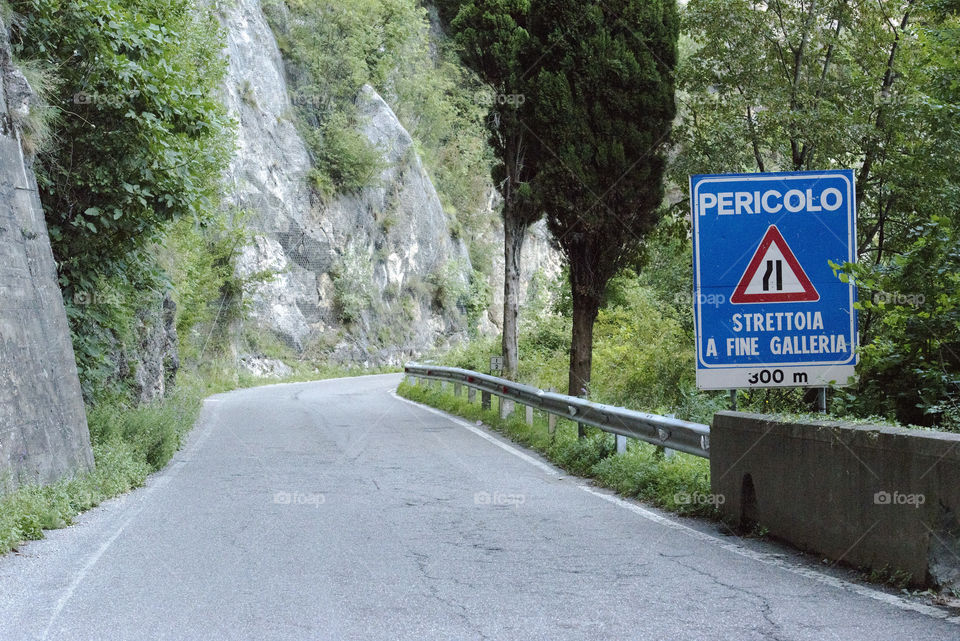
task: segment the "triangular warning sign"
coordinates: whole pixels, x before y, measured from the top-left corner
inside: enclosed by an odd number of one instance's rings
[[[770,225],[731,297],[730,302],[736,304],[752,303],[811,302],[819,300],[819,295],[776,226]]]

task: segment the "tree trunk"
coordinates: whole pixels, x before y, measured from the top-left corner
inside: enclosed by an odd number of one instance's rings
[[[574,287],[573,296],[573,308],[572,331],[568,387],[568,395],[587,397],[591,377],[592,361],[593,327],[599,311],[599,301],[593,296],[577,292]],[[583,424],[578,424],[578,437],[582,439],[585,435]]]
[[[518,320],[520,277],[520,258],[527,225],[508,209],[505,203],[504,216],[504,288],[502,341],[503,375],[507,379],[516,380],[518,375]]]

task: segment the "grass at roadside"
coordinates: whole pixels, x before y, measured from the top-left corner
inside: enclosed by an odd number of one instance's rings
[[[23,541],[42,539],[44,530],[69,526],[78,514],[144,484],[148,475],[163,468],[179,448],[198,417],[203,398],[214,393],[278,382],[298,382],[382,372],[388,370],[366,370],[356,367],[325,365],[295,369],[292,376],[281,379],[266,379],[238,373],[235,367],[213,361],[201,371],[182,371],[172,394],[159,403],[133,407],[123,402],[107,402],[86,408],[96,467],[92,471],[48,485],[26,485],[6,493],[0,492],[0,555],[16,549]]]
[[[538,412],[534,412],[534,424],[529,427],[518,411],[506,419],[500,419],[495,402],[492,410],[484,410],[478,400],[470,404],[465,393],[458,398],[450,391],[421,383],[417,386],[405,381],[398,388],[399,395],[474,421],[481,421],[515,441],[539,452],[570,473],[593,479],[597,484],[614,490],[624,496],[638,498],[682,515],[712,517],[717,515],[715,507],[709,500],[710,490],[709,461],[681,453],[666,458],[655,446],[631,439],[626,454],[616,454],[614,436],[591,428],[588,438],[578,440],[575,422],[559,419],[554,434],[549,434],[547,417]]]
[[[197,418],[205,387],[197,380],[185,380],[180,383],[175,392],[161,403],[130,408],[120,403],[105,403],[88,409],[87,415],[96,466],[92,471],[45,486],[26,485],[0,496],[0,553],[5,553],[17,547],[23,541],[43,538],[43,530],[65,527],[80,513],[108,499],[142,485],[149,474],[163,468],[176,451]]]

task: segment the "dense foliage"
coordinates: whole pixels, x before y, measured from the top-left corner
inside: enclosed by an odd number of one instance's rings
[[[155,258],[168,226],[184,219],[201,230],[218,214],[221,173],[232,150],[231,126],[216,92],[225,72],[220,28],[214,17],[184,0],[106,2],[101,0],[17,0],[12,3],[12,43],[16,56],[29,67],[43,72],[48,136],[39,151],[35,170],[74,340],[74,347],[86,400],[123,398],[131,389],[126,363],[140,351],[145,316],[158,311],[172,283]],[[175,279],[187,288],[198,285]]]
[[[94,291],[97,279],[127,269],[130,255],[149,243],[166,222],[182,217],[203,218],[217,201],[220,174],[230,151],[226,113],[215,92],[225,72],[219,27],[214,17],[188,1],[16,0],[10,4],[17,15],[11,38],[18,57],[42,62],[54,70],[59,81],[51,104],[60,111],[51,144],[41,153],[36,173],[62,283],[68,296],[79,291]]]

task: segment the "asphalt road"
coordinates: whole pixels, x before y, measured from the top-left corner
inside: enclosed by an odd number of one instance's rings
[[[0,559],[0,640],[43,639],[338,640],[342,639],[491,640],[635,639],[666,640],[960,640],[960,626],[947,611],[847,580],[769,544],[721,536],[714,525],[670,517],[599,491],[476,427],[393,397],[397,374],[250,389],[210,398],[186,448],[143,488],[82,515],[76,524]]]

